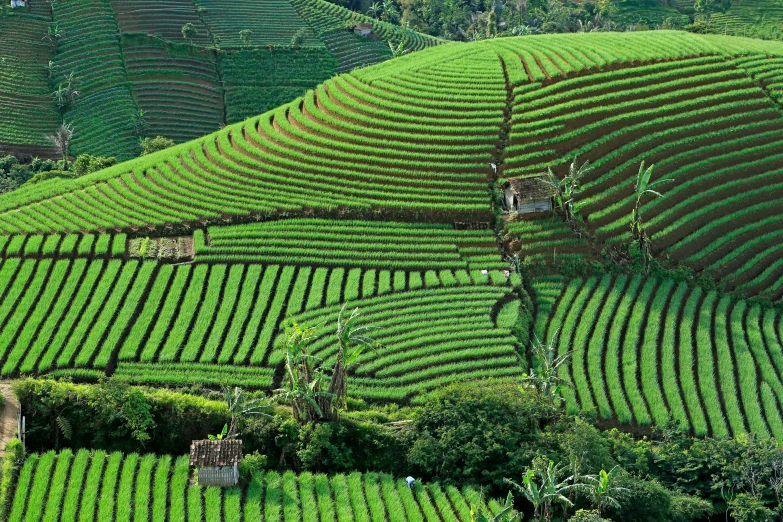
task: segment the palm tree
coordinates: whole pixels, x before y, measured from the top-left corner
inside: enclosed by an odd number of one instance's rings
[[[67,123],[62,123],[53,134],[45,136],[45,139],[50,142],[60,155],[62,155],[63,161],[63,170],[67,170],[68,166],[68,152],[70,143],[74,133],[73,126]]]
[[[536,336],[533,343],[533,355],[539,366],[533,368],[529,375],[523,375],[522,381],[524,386],[535,391],[541,397],[545,399],[552,405],[563,400],[561,393],[563,386],[573,388],[572,383],[558,376],[559,368],[568,362],[575,351],[573,350],[557,355],[557,339],[559,333],[556,329],[548,345],[543,343]]]
[[[588,160],[580,167],[577,163],[578,157],[575,157],[570,165],[568,174],[561,179],[557,177],[549,167],[547,170],[547,177],[543,181],[552,188],[555,193],[554,197],[556,205],[560,208],[564,215],[566,220],[570,223],[574,223],[574,217],[578,210],[574,197],[581,192],[580,179],[593,170]]]
[[[672,181],[671,179],[664,179],[652,182],[651,179],[654,169],[654,164],[645,169],[645,162],[642,160],[637,177],[635,188],[636,199],[631,218],[631,225],[633,241],[637,242],[640,253],[644,256],[645,267],[649,270],[649,262],[652,258],[650,241],[643,226],[641,215],[641,206],[643,197],[647,194],[662,198],[662,194],[653,189],[655,186]]]
[[[596,475],[586,475],[583,477],[584,483],[576,484],[575,487],[589,498],[597,510],[599,519],[604,507],[608,507],[620,508],[621,506],[614,496],[621,493],[626,493],[630,491],[626,488],[611,485],[619,469],[617,465],[608,472],[602,470]]]
[[[567,483],[571,481],[571,476],[561,480],[564,471],[563,467],[545,459],[538,458],[534,460],[532,469],[528,468],[524,476],[522,485],[507,479],[505,480],[519,491],[534,506],[534,518],[540,522],[550,522],[552,518],[552,507],[554,503],[570,506],[572,502],[564,495],[575,486]]]

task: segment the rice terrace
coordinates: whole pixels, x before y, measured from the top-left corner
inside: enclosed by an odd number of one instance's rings
[[[0,522],[514,522],[781,521],[783,514],[783,7],[773,0],[530,0],[526,2],[406,0],[0,0],[0,405]]]

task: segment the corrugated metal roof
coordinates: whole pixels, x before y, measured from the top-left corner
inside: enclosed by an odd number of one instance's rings
[[[243,444],[241,440],[230,439],[226,440],[202,440],[192,441],[190,452],[190,465],[195,466],[229,466],[237,464],[241,461],[242,457]]]
[[[510,179],[507,182],[520,199],[532,199],[536,200],[549,198],[555,195],[554,189],[548,184],[544,180],[543,176],[535,176],[533,177]]]

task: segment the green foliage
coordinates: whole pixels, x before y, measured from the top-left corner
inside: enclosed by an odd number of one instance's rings
[[[69,177],[70,174],[57,169],[62,168],[62,162],[50,160],[42,160],[37,157],[26,163],[22,163],[14,156],[9,155],[7,156],[0,156],[0,194],[11,191],[28,182],[36,183],[33,179],[43,180],[52,177]]]
[[[489,381],[451,386],[434,395],[415,416],[415,426],[419,434],[409,453],[409,460],[423,475],[435,477],[447,483],[482,484],[495,493],[506,490],[504,477],[522,476],[522,471],[546,445],[540,427],[555,419],[555,409],[538,401],[534,396],[521,391],[514,384]]]
[[[568,520],[568,522],[611,522],[610,519],[604,518],[599,515],[598,511],[594,510],[590,510],[578,509]]]
[[[299,430],[296,455],[302,469],[321,472],[377,471],[381,470],[401,476],[407,472],[405,459],[399,456],[404,455],[411,442],[412,434],[410,430],[395,431],[376,424],[349,420],[338,422],[311,424],[305,425]]]
[[[243,29],[239,31],[239,37],[242,42],[244,47],[247,48],[251,47],[252,43],[252,30],[248,29]]]
[[[174,141],[170,139],[160,136],[153,138],[144,138],[140,144],[142,152],[142,156],[154,153],[171,147],[175,145]]]
[[[87,154],[80,154],[73,163],[73,173],[75,177],[77,177],[97,171],[114,165],[118,162],[115,157],[110,157],[94,156]]]
[[[192,23],[188,22],[182,27],[181,31],[183,38],[187,40],[192,44],[194,38],[198,35],[198,31]]]
[[[52,179],[63,179],[67,180],[75,178],[74,172],[70,171],[56,170],[49,170],[40,172],[34,175],[28,180],[24,183],[31,185],[35,184]]]
[[[295,49],[300,49],[305,40],[309,33],[308,28],[304,27],[298,30],[292,37],[291,42],[291,46]]]
[[[729,512],[735,521],[740,522],[771,522],[776,519],[776,512],[766,506],[764,501],[749,493],[741,493],[728,501]]]
[[[7,520],[7,515],[10,511],[13,498],[14,489],[19,471],[25,459],[25,452],[22,442],[16,438],[12,438],[6,445],[5,450],[5,454],[2,460],[2,466],[0,469],[0,520]]]
[[[15,383],[14,391],[27,415],[28,444],[35,448],[57,448],[65,444],[74,447],[85,446],[109,450],[138,451],[144,448],[153,448],[161,452],[171,451],[189,444],[190,440],[203,438],[209,433],[218,431],[228,418],[226,405],[191,396],[175,394],[163,391],[142,390],[117,381],[107,380],[95,386],[78,385],[47,380],[26,379]],[[71,428],[70,437],[65,441],[60,426],[65,421]]]
[[[267,456],[260,453],[257,451],[244,454],[242,460],[239,465],[239,474],[246,480],[251,480],[255,475],[259,475],[268,468],[269,464]]]

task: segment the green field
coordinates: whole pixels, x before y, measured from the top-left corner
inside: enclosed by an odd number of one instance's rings
[[[10,521],[66,521],[71,519],[106,521],[152,520],[164,522],[197,522],[205,519],[232,521],[258,519],[288,522],[306,521],[383,520],[401,521],[410,519],[431,522],[470,522],[471,507],[481,504],[480,494],[475,490],[428,484],[409,490],[404,480],[376,473],[325,476],[320,474],[286,472],[258,474],[243,488],[209,488],[189,485],[188,456],[179,457],[114,453],[67,450],[59,453],[52,452],[28,457],[21,472],[9,517]],[[488,507],[497,513],[499,506],[491,501]]]
[[[132,157],[140,134],[124,120],[143,111],[147,132],[177,138],[175,146],[72,179],[52,178],[0,196],[0,378],[25,380],[14,387],[29,421],[29,454],[17,471],[11,454],[4,459],[0,499],[15,485],[6,507],[9,521],[88,521],[465,522],[478,520],[472,507],[507,491],[506,469],[529,481],[551,472],[551,483],[622,466],[631,475],[593,480],[624,480],[635,496],[611,489],[626,508],[652,503],[673,520],[701,520],[709,511],[692,503],[693,514],[672,514],[698,495],[727,517],[739,513],[723,487],[745,488],[741,474],[761,468],[775,481],[783,458],[783,184],[783,43],[676,31],[563,33],[445,44],[375,20],[376,39],[362,40],[345,27],[366,18],[320,0],[270,1],[260,6],[216,1],[70,0],[53,6],[65,34],[55,50],[31,45],[48,23],[45,13],[12,13],[0,20],[0,57],[8,58],[10,74],[0,77],[0,94],[47,98],[45,76],[23,93],[15,83],[49,57],[56,82],[76,71],[82,96],[63,116],[77,128],[74,148]],[[181,442],[219,431],[223,423],[246,430],[246,468],[236,488],[197,486]],[[587,160],[592,167],[575,187],[573,220],[562,208],[522,215],[506,207],[509,189],[550,170],[557,179]],[[227,385],[242,386],[243,396],[259,416],[240,422],[222,394]],[[636,197],[641,164],[655,164],[656,192]],[[634,242],[630,221],[639,211],[650,243],[649,255]],[[198,28],[193,48],[176,40],[177,28],[188,21]],[[391,60],[384,47],[407,34],[409,53]],[[308,26],[300,49],[285,44],[304,22]],[[24,59],[14,59],[8,43],[24,35]],[[611,520],[648,520],[650,514],[627,518],[606,507]],[[253,46],[236,38],[243,27],[252,29]],[[596,497],[580,490],[579,507],[592,505]],[[775,482],[758,496],[771,506]],[[411,490],[400,477],[422,478]],[[539,342],[552,343],[552,353],[537,351]],[[9,177],[21,168],[4,159]],[[520,494],[515,508],[531,511]],[[203,47],[220,39],[223,51]],[[564,364],[547,368],[558,354]],[[532,519],[550,522],[541,510]]]

